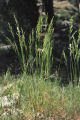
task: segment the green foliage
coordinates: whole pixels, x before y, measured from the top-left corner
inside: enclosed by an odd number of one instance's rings
[[[73,19],[71,19],[70,22],[69,37],[69,45],[68,52],[69,50],[69,55],[67,56],[63,50],[63,54],[65,61],[66,66],[69,74],[70,80],[74,83],[78,84],[79,80],[80,72],[80,63],[79,65],[80,57],[80,50],[79,46],[80,42],[80,30],[79,28],[78,34],[78,38],[76,41],[75,37],[76,31],[73,31]]]
[[[22,28],[20,28],[20,27],[17,20],[15,16],[14,15],[15,25],[16,23],[16,28],[18,40],[18,44],[17,44],[15,36],[15,34],[12,27],[9,22],[9,30],[14,40],[14,42],[8,37],[6,37],[7,40],[12,47],[15,52],[17,55],[22,68],[22,70],[27,72],[28,70],[31,73],[33,73],[34,67],[35,64],[36,66],[36,70],[38,73],[38,69],[40,73],[43,74],[42,71],[44,72],[46,77],[50,75],[51,66],[52,56],[52,37],[54,29],[53,28],[53,19],[52,19],[50,24],[48,26],[48,18],[46,15],[45,17],[41,16],[40,17],[36,28],[32,30],[31,34],[30,32],[28,43],[29,41],[29,48],[26,46],[28,46],[26,42],[25,34]],[[20,49],[18,46],[19,43]],[[44,36],[41,36],[42,35]]]
[[[53,26],[53,19],[52,19],[50,24],[49,25],[48,27],[48,17],[46,16],[45,18],[41,17],[40,17],[37,27],[37,31],[36,29],[37,33],[37,37],[38,43],[37,47],[38,49],[38,54],[37,52],[39,59],[38,57],[39,61],[39,66],[41,70],[41,75],[43,76],[44,73],[45,77],[48,77],[50,75],[51,65],[51,60],[53,63],[52,58],[53,54],[52,56],[52,50],[53,46],[51,45],[53,45],[52,40],[52,36],[54,31]],[[42,33],[43,36],[41,36]],[[43,43],[42,44],[42,45],[39,44]]]
[[[6,36],[6,38],[9,43],[12,47],[16,54],[17,54],[18,58],[19,61],[24,72],[25,70],[26,72],[26,59],[25,61],[26,57],[24,53],[24,48],[27,54],[27,47],[25,39],[25,34],[22,28],[21,29],[16,18],[14,14],[15,25],[16,23],[16,28],[17,34],[16,32],[17,35],[20,48],[20,51],[18,45],[15,39],[16,39],[15,36],[14,30],[13,29],[11,25],[10,24],[9,22],[8,26],[9,24],[9,30],[11,34],[13,39],[15,40],[13,42],[11,38],[10,40],[10,38]]]
[[[51,45],[53,45],[51,39],[52,39],[53,31],[54,31],[53,26],[53,19],[52,19],[50,24],[48,28],[48,30],[45,36],[43,46],[43,57],[44,61],[46,61],[45,69],[45,73],[47,76],[47,78],[50,74],[51,66],[51,62],[53,62],[51,56],[52,58],[52,50],[53,46]]]

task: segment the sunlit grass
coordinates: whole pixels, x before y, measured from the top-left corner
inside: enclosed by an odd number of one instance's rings
[[[18,117],[20,117],[20,120],[21,120],[21,116],[25,118],[25,119],[36,120],[36,119],[38,120],[50,118],[61,119],[65,119],[71,120],[71,118],[76,119],[77,119],[76,116],[80,117],[80,86],[74,86],[71,84],[65,87],[60,87],[59,83],[57,82],[50,82],[50,80],[48,80],[46,81],[41,79],[35,74],[32,76],[25,74],[23,74],[16,78],[11,76],[9,72],[9,76],[8,74],[6,77],[7,80],[9,78],[10,82],[13,78],[13,85],[9,87],[4,90],[4,86],[3,88],[3,92],[2,97],[4,96],[8,96],[10,99],[14,98],[15,100],[15,104],[11,104],[13,105],[11,107],[5,106],[7,110],[8,113],[10,111],[17,110],[17,113],[18,111],[16,118],[18,120]],[[4,112],[6,112],[3,106],[0,110],[1,114],[3,115]],[[15,119],[12,117],[16,115],[12,112],[11,112],[12,120]],[[4,76],[4,80],[5,82],[5,78]],[[11,116],[7,116],[5,117],[9,117]],[[10,84],[9,82],[8,86]],[[56,77],[54,80],[55,81]]]

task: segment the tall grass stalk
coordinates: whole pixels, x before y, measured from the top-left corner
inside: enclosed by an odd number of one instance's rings
[[[69,49],[68,47],[69,56],[66,55],[64,51],[63,50],[64,59],[65,57],[65,62],[69,75],[70,79],[73,83],[78,84],[79,80],[80,72],[80,63],[79,65],[80,59],[80,50],[79,46],[80,42],[80,29],[79,27],[78,34],[78,38],[76,41],[75,37],[76,31],[73,31],[73,19],[71,19],[70,22],[69,37]]]
[[[13,39],[15,40],[13,41],[8,37],[6,37],[8,41],[12,47],[15,52],[16,52],[20,63],[22,67],[23,71],[30,71],[28,72],[33,73],[34,69],[34,64],[36,68],[37,73],[39,71],[43,76],[44,72],[46,77],[50,75],[51,63],[53,46],[51,45],[53,44],[52,41],[52,37],[54,29],[53,28],[53,19],[52,19],[50,24],[48,26],[48,18],[46,15],[45,17],[41,16],[40,17],[38,21],[37,27],[34,29],[32,29],[32,31],[29,36],[28,45],[27,45],[24,31],[23,30],[19,25],[19,24],[15,16],[14,14],[14,18],[16,26],[17,35],[18,39],[17,38],[18,42],[18,45],[15,39],[15,34],[13,28],[10,24],[9,22],[9,30],[11,34]]]
[[[44,60],[46,64],[45,65],[45,74],[48,78],[49,77],[51,70],[50,72],[51,68],[52,56],[52,49],[53,47],[52,44],[53,46],[52,42],[53,30],[54,32],[53,25],[53,19],[52,19],[47,31],[47,33],[45,34],[43,46],[43,60]]]
[[[52,52],[53,45],[52,41],[53,31],[54,33],[53,24],[53,19],[52,19],[50,24],[48,26],[48,19],[47,15],[44,19],[41,15],[38,23],[36,33],[37,31],[38,46],[37,44],[38,51],[38,55],[39,59],[38,57],[39,63],[39,64],[41,71],[40,69],[41,73],[41,75],[42,77],[44,73],[45,77],[49,77],[51,68],[51,62],[53,62],[52,59],[52,55],[53,57]],[[40,41],[42,43],[40,47]],[[42,33],[43,36],[41,36]]]
[[[10,40],[10,38],[6,36],[6,38],[9,43],[10,44],[17,55],[18,57],[18,59],[21,65],[23,71],[26,71],[26,54],[24,52],[24,48],[27,54],[28,50],[27,52],[27,47],[25,39],[25,34],[22,28],[21,29],[15,15],[14,16],[15,23],[16,25],[16,29],[17,33],[16,34],[18,39],[17,40],[16,42],[15,38],[16,40],[15,35],[13,28],[10,23],[8,24],[10,33],[11,33],[12,37],[14,40],[13,42],[11,38]]]

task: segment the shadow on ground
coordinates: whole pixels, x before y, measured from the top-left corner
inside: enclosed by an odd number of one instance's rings
[[[9,68],[12,74],[18,74],[19,70],[20,72],[20,67],[19,66],[17,57],[9,45],[5,45],[4,47],[4,45],[0,47],[0,74],[1,74],[5,73]]]

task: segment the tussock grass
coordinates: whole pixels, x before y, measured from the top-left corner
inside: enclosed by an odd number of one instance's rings
[[[79,48],[80,40],[80,29],[79,27],[78,34],[78,38],[75,37],[75,36],[77,32],[78,31],[74,31],[73,28],[73,19],[71,19],[70,22],[69,37],[69,45],[68,50],[68,54],[67,56],[63,50],[63,55],[65,60],[65,64],[68,72],[69,74],[70,81],[72,81],[72,83],[78,84],[79,83],[80,69],[80,63],[79,65],[80,59],[80,46]]]
[[[26,41],[25,33],[24,32],[22,28],[20,27],[16,17],[15,16],[14,14],[14,20],[16,25],[16,29],[17,41],[19,42],[16,42],[16,39],[14,30],[10,23],[9,24],[9,30],[12,37],[12,39],[6,36],[6,38],[8,42],[12,47],[18,57],[19,62],[22,68],[23,72],[25,71],[26,72],[33,73],[34,69],[34,65],[38,74],[38,71],[43,75],[44,72],[44,76],[48,77],[50,75],[51,67],[51,61],[53,62],[52,52],[53,48],[52,38],[54,30],[53,27],[53,19],[52,19],[50,24],[48,26],[48,17],[46,16],[42,16],[42,14],[39,18],[37,26],[34,30],[33,28],[31,33],[30,33],[28,41]],[[14,38],[14,42],[13,40]]]

